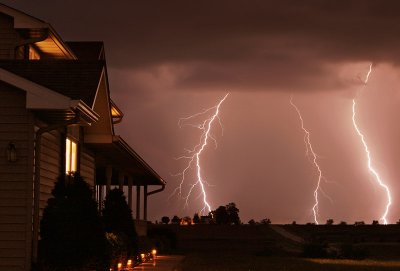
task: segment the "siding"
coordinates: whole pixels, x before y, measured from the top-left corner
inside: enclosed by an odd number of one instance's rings
[[[32,197],[33,163],[32,159],[33,153],[33,126],[28,112],[25,107],[26,101],[25,93],[0,81],[0,271],[24,271],[30,269],[31,239]],[[12,164],[6,160],[5,153],[9,142],[13,142],[16,146],[18,161]]]
[[[83,149],[81,150],[80,163],[80,173],[81,175],[88,184],[92,187],[94,187],[95,177],[95,161],[94,156],[87,150]]]
[[[17,41],[18,37],[18,36],[13,26],[14,22],[13,23],[13,18],[8,16],[4,14],[0,14],[0,59],[10,59],[14,58],[14,47]]]
[[[52,197],[51,193],[54,187],[54,185],[61,172],[61,134],[55,130],[50,132],[42,134],[41,156],[40,173],[40,219],[42,216],[43,210],[47,204],[47,200]]]

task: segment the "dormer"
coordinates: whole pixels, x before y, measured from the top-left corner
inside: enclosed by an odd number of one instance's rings
[[[114,102],[110,99],[110,103],[111,111],[112,122],[113,124],[117,124],[121,122],[123,118],[124,115],[122,111],[118,108]]]
[[[0,4],[0,31],[2,38],[0,41],[0,59],[15,59],[28,60],[51,59],[58,59],[73,60],[77,58],[68,45],[64,42],[51,25],[41,20],[14,9],[3,4]]]

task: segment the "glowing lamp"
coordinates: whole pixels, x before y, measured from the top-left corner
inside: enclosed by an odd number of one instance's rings
[[[118,266],[118,270],[120,270],[122,267],[122,263],[118,263],[117,268]]]
[[[127,262],[128,267],[130,267],[132,264],[132,260],[130,258]]]
[[[151,253],[152,255],[156,255],[157,254],[157,250],[155,249],[153,249]]]
[[[17,153],[16,148],[14,143],[10,142],[7,147],[6,151],[7,161],[12,163],[17,161]]]
[[[140,254],[142,260],[143,259],[145,258],[145,254],[141,253],[143,254]]]

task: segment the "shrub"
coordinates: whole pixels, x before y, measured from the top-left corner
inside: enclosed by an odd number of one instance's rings
[[[63,175],[59,177],[52,192],[53,197],[48,200],[46,208],[44,210],[40,228],[41,239],[39,249],[39,260],[44,267],[49,270],[68,270],[73,269],[78,270],[90,267],[99,270],[104,270],[108,268],[109,262],[109,253],[106,236],[97,209],[97,204],[92,196],[92,192],[88,184],[83,180],[79,174],[75,174],[67,177]]]
[[[132,217],[132,212],[127,203],[124,195],[122,191],[118,189],[113,189],[108,193],[104,202],[104,207],[102,211],[105,229],[108,233],[112,233],[118,236],[119,239],[125,243],[126,249],[126,256],[132,256],[138,254],[137,235],[135,228],[134,221]]]

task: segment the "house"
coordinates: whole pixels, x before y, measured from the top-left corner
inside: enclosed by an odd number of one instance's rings
[[[124,114],[111,99],[103,42],[65,42],[50,24],[0,3],[0,271],[30,270],[31,262],[36,262],[40,218],[58,176],[64,173],[79,172],[93,188],[94,194],[100,205],[106,194],[113,187],[118,187],[126,192],[128,203],[134,212],[136,227],[139,234],[146,234],[147,197],[163,190],[166,183],[124,140],[121,136],[115,134],[114,127],[123,120]]]

